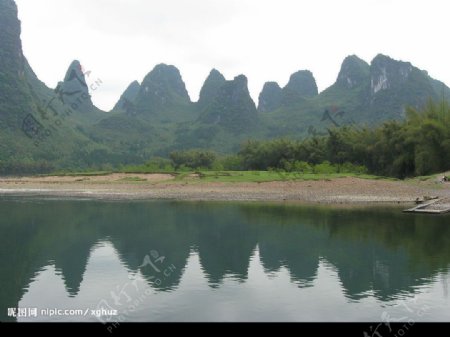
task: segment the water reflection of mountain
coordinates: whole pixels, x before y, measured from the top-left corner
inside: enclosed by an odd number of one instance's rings
[[[113,243],[123,264],[131,271],[140,270],[154,288],[162,291],[175,288],[179,284],[191,250],[198,251],[201,265],[211,287],[218,287],[226,276],[231,276],[244,282],[247,278],[250,259],[255,248],[259,246],[261,262],[267,273],[275,272],[284,266],[289,270],[292,281],[302,287],[311,286],[316,277],[320,259],[325,259],[335,266],[348,298],[357,300],[372,290],[378,299],[385,301],[402,292],[413,292],[415,287],[430,281],[433,276],[446,268],[450,262],[450,229],[447,225],[448,217],[430,217],[402,214],[395,210],[352,210],[311,207],[276,206],[252,204],[226,204],[155,202],[112,203],[85,201],[43,201],[17,202],[3,200],[0,204],[0,307],[15,307],[36,273],[45,266],[53,264],[61,273],[70,296],[77,296],[91,251],[98,241],[107,240]],[[140,268],[146,256],[156,252],[165,258],[165,262],[177,267],[162,284],[154,283],[152,268]],[[0,320],[7,320],[2,309]]]
[[[310,256],[318,265],[318,258],[322,257],[335,266],[347,296],[356,300],[372,289],[378,299],[385,301],[404,291],[411,292],[416,287],[428,281],[440,271],[446,270],[450,262],[450,229],[447,224],[449,217],[412,216],[403,214],[397,209],[387,210],[377,209],[333,209],[322,207],[304,207],[280,206],[263,209],[248,207],[244,210],[255,223],[259,223],[260,233],[257,237],[261,245],[266,240],[272,244],[271,248],[260,252],[263,264],[273,260],[276,247],[283,251],[282,257],[292,256],[291,261],[286,264],[294,279],[299,278],[307,279],[306,274],[298,274],[299,270],[295,266],[295,262],[299,263],[305,256]],[[309,271],[310,279],[316,274],[312,262],[309,269],[305,268],[304,272]],[[280,257],[274,261],[281,261]]]

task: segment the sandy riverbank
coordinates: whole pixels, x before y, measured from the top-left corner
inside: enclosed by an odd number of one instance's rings
[[[296,201],[301,202],[346,204],[351,203],[411,203],[424,196],[450,197],[450,184],[438,184],[433,181],[409,183],[400,181],[372,180],[349,177],[318,181],[285,181],[254,183],[240,183],[203,182],[196,177],[189,178],[178,181],[171,175],[165,174],[113,174],[104,176],[80,177],[38,177],[0,178],[0,195],[21,196],[81,197],[86,198],[123,200],[142,199],[198,200],[237,201]]]

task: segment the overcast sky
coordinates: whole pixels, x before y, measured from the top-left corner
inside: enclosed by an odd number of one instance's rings
[[[449,5],[447,0],[307,0],[50,0],[16,0],[22,25],[22,38],[24,53],[40,79],[53,89],[62,78],[72,60],[79,59],[85,69],[92,71],[90,79],[101,79],[103,85],[92,94],[94,104],[105,110],[111,109],[125,88],[134,80],[141,82],[145,75],[158,63],[174,64],[180,70],[192,100],[196,101],[203,83],[212,68],[219,69],[228,80],[244,73],[249,79],[250,92],[256,102],[265,81],[276,81],[283,87],[293,72],[307,68],[314,73],[320,92],[335,82],[343,59],[352,53],[369,62],[379,53],[412,63],[419,68],[427,70],[431,76],[450,84],[450,49],[447,45]]]

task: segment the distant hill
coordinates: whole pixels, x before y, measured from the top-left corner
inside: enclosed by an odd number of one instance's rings
[[[326,128],[351,124],[373,126],[388,120],[399,120],[405,118],[405,110],[406,106],[421,107],[430,99],[441,100],[443,95],[450,98],[450,89],[444,84],[430,77],[426,72],[419,69],[407,62],[398,61],[380,54],[373,59],[370,65],[354,55],[345,58],[336,81],[333,85],[316,96],[312,90],[310,96],[289,95],[290,100],[286,100],[286,92],[289,88],[289,83],[280,93],[275,89],[278,85],[271,82],[272,94],[271,99],[266,84],[261,95],[258,109],[263,116],[269,132],[267,138],[284,136],[295,137],[325,133]]]
[[[140,90],[140,85],[138,81],[133,81],[127,88],[121,96],[119,100],[115,105],[113,109],[115,111],[123,111],[129,113],[136,113],[136,112],[132,110],[135,110],[134,103]]]
[[[450,98],[450,89],[410,63],[396,60],[380,54],[369,64],[354,55],[345,57],[335,83],[320,94],[313,75],[309,70],[294,72],[285,88],[274,82],[265,83],[257,107],[250,97],[247,76],[240,75],[229,81],[217,70],[213,69],[206,79],[197,102],[191,101],[179,70],[174,65],[158,64],[147,74],[141,83],[134,81],[126,88],[111,112],[104,112],[94,106],[90,93],[103,83],[77,61],[71,62],[65,75],[55,88],[50,89],[37,78],[23,54],[20,37],[21,29],[14,0],[0,0],[0,172],[38,172],[64,168],[73,169],[144,162],[154,156],[165,156],[176,149],[205,148],[224,153],[236,152],[242,142],[249,139],[268,139],[280,137],[299,138],[324,134],[328,128],[351,124],[373,126],[388,120],[404,119],[406,106],[420,107],[429,99],[440,100],[443,94]]]
[[[46,171],[65,166],[75,167],[86,166],[91,154],[98,150],[107,151],[107,149],[97,145],[88,137],[80,131],[78,122],[86,124],[85,118],[78,119],[77,114],[82,113],[74,108],[69,101],[65,102],[61,101],[62,93],[48,88],[37,78],[22,52],[22,46],[20,38],[21,26],[17,16],[17,8],[15,2],[11,0],[0,0],[0,173],[8,172],[21,173],[41,171]],[[98,118],[102,118],[98,109],[91,105],[91,110],[82,112],[96,112]],[[63,86],[67,85],[70,79],[68,74]],[[90,98],[81,101],[89,105]],[[73,93],[73,99],[77,93]]]

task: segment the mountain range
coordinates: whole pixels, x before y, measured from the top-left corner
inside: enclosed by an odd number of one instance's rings
[[[414,67],[411,63],[395,60],[379,53],[369,64],[355,55],[345,57],[335,83],[320,94],[313,74],[307,70],[300,70],[292,75],[287,85],[282,88],[277,82],[269,82],[264,85],[257,105],[249,94],[247,77],[241,74],[228,81],[218,70],[213,69],[205,81],[197,102],[192,102],[179,70],[173,65],[159,64],[147,74],[141,83],[135,81],[130,84],[111,111],[105,113],[93,105],[90,94],[102,84],[101,80],[92,78],[78,61],[73,61],[62,79],[55,88],[49,88],[37,78],[23,53],[20,36],[21,25],[17,15],[17,6],[13,0],[0,0],[0,172],[45,171],[63,168],[83,168],[144,162],[154,156],[167,156],[171,151],[194,148],[209,148],[221,153],[230,153],[238,150],[242,142],[249,139],[300,138],[324,134],[328,128],[352,124],[373,126],[388,120],[402,120],[407,106],[421,107],[428,99],[439,100],[450,95],[450,90],[445,84],[430,77],[427,72]]]

